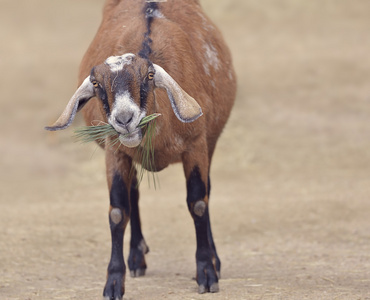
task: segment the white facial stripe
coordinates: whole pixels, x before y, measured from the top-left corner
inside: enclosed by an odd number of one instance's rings
[[[145,115],[145,111],[141,111],[138,105],[134,101],[132,97],[128,91],[125,91],[121,94],[116,95],[115,100],[113,105],[113,109],[108,121],[116,130],[116,131],[120,133],[119,138],[121,143],[127,147],[135,147],[139,145],[142,139],[141,131],[137,130],[137,127],[140,121]],[[122,120],[126,118],[126,120],[131,119],[131,120],[127,122],[127,125],[122,125]]]
[[[122,127],[117,122],[117,118],[122,120],[122,116],[127,116],[127,119],[132,118],[131,122],[127,125],[126,129],[129,133],[136,129],[136,127],[139,123],[141,119],[145,116],[145,111],[141,111],[140,107],[135,103],[132,97],[128,91],[125,91],[121,94],[116,95],[115,100],[113,105],[113,109],[108,121],[112,126],[116,128],[116,130],[122,133]]]
[[[113,107],[112,115],[115,116],[121,113],[126,112],[140,112],[140,108],[135,103],[132,97],[128,91],[125,91],[121,94],[116,95]]]
[[[128,65],[132,63],[132,58],[136,57],[135,56],[135,55],[131,53],[128,53],[121,56],[112,56],[107,58],[105,62],[105,64],[109,66],[112,72],[117,72],[122,70],[125,65]]]

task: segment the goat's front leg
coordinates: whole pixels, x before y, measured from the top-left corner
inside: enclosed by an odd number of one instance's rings
[[[212,292],[219,292],[217,269],[216,271],[216,262],[215,253],[212,248],[210,242],[211,237],[210,236],[208,205],[208,174],[209,166],[208,157],[206,151],[206,147],[202,147],[197,151],[192,151],[184,154],[183,159],[184,169],[187,182],[187,202],[190,213],[193,218],[195,227],[197,244],[196,255],[196,264],[197,268],[196,275],[196,279],[199,287],[198,290],[199,293]]]
[[[114,153],[107,149],[106,159],[107,177],[110,194],[110,200],[109,219],[112,243],[111,250],[111,258],[108,266],[107,279],[103,294],[105,300],[121,300],[125,291],[125,280],[126,268],[123,256],[123,240],[125,229],[130,218],[130,202],[129,197],[130,177],[131,159],[127,157],[116,157]]]

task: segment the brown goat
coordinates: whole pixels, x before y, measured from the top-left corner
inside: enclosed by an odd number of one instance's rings
[[[218,280],[220,273],[220,263],[213,240],[208,209],[210,189],[210,166],[216,143],[229,116],[235,98],[236,80],[229,51],[220,33],[203,12],[198,0],[179,0],[157,1],[131,0],[106,0],[102,23],[81,64],[79,77],[80,85],[57,122],[46,130],[57,130],[67,128],[72,122],[77,111],[83,107],[84,120],[89,125],[98,119],[111,124],[120,136],[121,145],[117,148],[106,146],[106,169],[110,198],[109,218],[112,238],[112,250],[104,293],[105,299],[121,299],[124,293],[124,281],[126,270],[123,255],[123,237],[126,226],[130,219],[131,229],[130,252],[128,262],[131,276],[143,276],[146,270],[145,255],[148,249],[141,231],[138,203],[139,196],[136,175],[130,175],[135,154],[145,137],[145,131],[136,129],[143,116],[158,112],[163,115],[156,120],[156,131],[154,141],[154,166],[151,171],[159,171],[173,163],[182,162],[187,184],[187,204],[195,225],[197,246],[196,253],[196,277],[200,293],[219,291]]]

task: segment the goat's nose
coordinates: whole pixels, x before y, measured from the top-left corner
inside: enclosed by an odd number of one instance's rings
[[[122,114],[115,116],[115,120],[118,126],[125,127],[132,121],[133,117],[133,113],[125,113],[127,114]]]

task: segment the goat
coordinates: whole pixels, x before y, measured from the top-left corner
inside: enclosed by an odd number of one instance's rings
[[[145,1],[141,0],[106,0],[103,10],[103,19],[96,35],[82,60],[79,73],[79,86],[59,118],[48,130],[66,129],[72,123],[77,112],[84,106],[83,113],[86,125],[98,120],[111,124],[120,136],[121,145],[116,149],[103,145],[106,153],[106,172],[110,198],[109,219],[112,243],[111,254],[103,296],[107,299],[121,299],[124,293],[126,268],[123,255],[123,238],[126,226],[130,220],[131,236],[128,264],[131,276],[144,276],[146,268],[145,255],[149,251],[141,230],[138,202],[139,198],[136,173],[129,175],[135,159],[135,152],[145,138],[145,131],[136,129],[142,117],[157,111],[163,115],[157,119],[154,143],[154,167],[151,171],[159,171],[173,163],[182,162],[187,184],[187,205],[194,222],[196,234],[196,277],[199,293],[219,292],[220,262],[212,236],[208,206],[210,191],[210,165],[217,141],[232,109],[236,91],[236,80],[230,53],[219,31],[204,13],[198,0]]]

